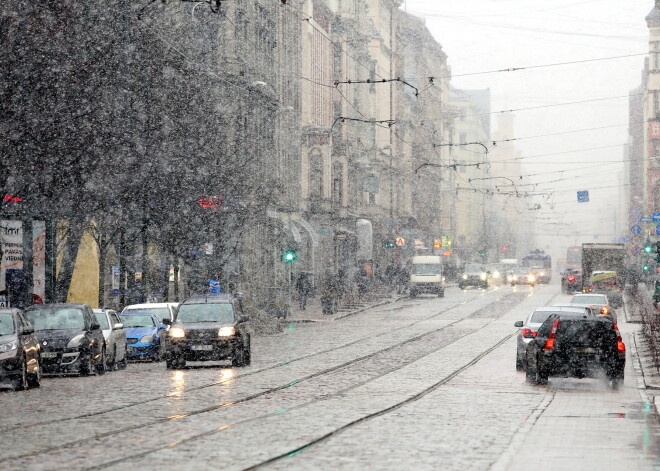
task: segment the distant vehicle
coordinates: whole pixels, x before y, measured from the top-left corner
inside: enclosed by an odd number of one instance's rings
[[[166,302],[168,303],[145,303],[126,306],[122,311],[122,313],[140,312],[149,312],[158,316],[161,321],[167,318],[171,321],[174,321],[179,303]]]
[[[612,271],[594,271],[591,275],[589,286],[584,292],[604,294],[607,295],[608,299],[612,304],[612,306],[617,308],[623,306],[622,283],[617,273]]]
[[[229,294],[197,296],[184,301],[179,307],[179,311],[175,322],[171,325],[165,358],[168,369],[185,367],[187,361],[217,361],[230,359],[233,367],[241,367],[251,364],[251,340],[245,324],[248,319],[243,313],[241,305],[238,299]]]
[[[599,315],[608,316],[612,317],[615,322],[617,321],[617,315],[614,309],[611,307],[610,302],[607,296],[602,294],[586,293],[579,293],[574,295],[570,301],[570,304],[575,305],[586,305],[593,306]]]
[[[107,367],[109,370],[118,369],[125,369],[127,364],[127,341],[124,326],[114,310],[104,309],[92,309],[99,323],[106,342],[106,355]]]
[[[525,284],[531,286],[535,286],[536,282],[537,282],[536,277],[529,268],[522,267],[518,267],[512,276],[510,283],[512,287],[519,284]]]
[[[486,269],[490,275],[490,279],[493,284],[499,286],[506,283],[506,276],[507,266],[501,263],[494,263],[486,265]]]
[[[0,383],[9,383],[13,390],[22,390],[30,388],[39,388],[41,381],[42,368],[41,359],[41,346],[34,333],[33,327],[18,309],[0,309]]]
[[[480,287],[485,289],[489,287],[489,275],[484,265],[480,264],[466,264],[462,274],[458,281],[458,285],[461,290],[468,286]]]
[[[526,377],[527,381],[545,384],[550,376],[559,376],[580,378],[597,377],[603,371],[613,388],[618,388],[624,379],[625,357],[625,347],[617,326],[610,318],[599,316],[594,317],[580,314],[562,313],[550,315],[539,328],[536,336],[527,345],[525,359]]]
[[[166,335],[165,329],[166,325],[160,321],[156,314],[149,312],[127,312],[119,315],[124,327],[126,333],[128,358],[131,360],[144,360],[159,361],[161,358],[161,336]],[[166,317],[165,321],[170,322]]]
[[[586,313],[584,308],[566,306],[546,306],[536,308],[528,317],[525,321],[517,321],[514,325],[521,328],[517,336],[516,370],[521,371],[525,369],[525,358],[527,345],[531,340],[537,336],[538,329],[542,324],[550,315],[555,314],[569,313],[582,314]]]
[[[576,269],[567,269],[562,275],[561,282],[561,286],[562,292],[567,294],[581,291],[582,287],[582,273],[580,268]]]
[[[414,298],[417,294],[424,293],[429,293],[436,294],[440,297],[444,297],[445,287],[445,279],[442,268],[442,261],[440,256],[414,256],[412,259],[412,267],[410,277],[410,296]]]
[[[538,278],[534,281],[538,283],[550,283],[552,275],[552,266],[551,257],[549,254],[545,254],[542,250],[537,249],[524,256],[521,261],[521,265],[529,269],[534,269],[539,271],[534,275]]]
[[[25,316],[34,328],[36,336],[41,345],[41,356],[44,373],[78,373],[82,375],[89,375],[93,373],[104,374],[106,370],[106,346],[104,337],[94,313],[88,305],[75,303],[63,303],[61,304],[51,304],[33,305],[24,311]]]
[[[591,290],[591,277],[594,272],[614,272],[618,274],[621,279],[616,282],[621,286],[624,286],[625,280],[621,278],[625,271],[625,267],[624,263],[625,257],[625,248],[624,244],[590,243],[586,243],[582,245],[582,290],[586,292]]]
[[[571,269],[582,269],[582,248],[579,246],[572,246],[567,248],[566,259],[566,270]]]

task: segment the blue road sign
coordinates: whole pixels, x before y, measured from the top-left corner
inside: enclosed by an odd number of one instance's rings
[[[632,226],[631,227],[630,231],[633,235],[637,235],[641,234],[642,230],[642,228],[640,225],[636,224]]]
[[[639,219],[640,222],[644,223],[653,222],[652,218],[647,216],[644,216]]]
[[[660,222],[660,212],[653,212],[652,215],[652,221],[655,222]]]
[[[589,202],[589,194],[588,190],[577,191],[577,198],[578,202]]]
[[[658,224],[655,229],[655,231],[656,235],[660,235],[660,224]]]

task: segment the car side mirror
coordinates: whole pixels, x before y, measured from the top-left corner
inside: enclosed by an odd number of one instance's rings
[[[92,331],[96,330],[100,330],[100,324],[97,322],[93,322],[90,326],[90,330]]]
[[[29,335],[34,333],[34,328],[30,326],[26,326],[22,328],[21,333],[23,335]]]
[[[523,327],[524,323],[523,321],[518,321],[514,323],[514,326],[519,328],[522,327]]]
[[[158,330],[161,330],[166,328],[168,326],[164,323],[161,323],[161,324],[157,326]]]
[[[248,321],[249,321],[249,317],[244,315],[238,317],[238,323],[244,323]]]
[[[172,321],[168,318],[164,318],[163,320],[162,318],[162,323],[167,326],[172,325]]]
[[[123,323],[117,323],[115,324],[114,324],[113,328],[116,329],[123,329],[124,327]]]

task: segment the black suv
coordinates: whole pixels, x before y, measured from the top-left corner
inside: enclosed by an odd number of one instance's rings
[[[88,305],[73,303],[63,303],[61,304],[52,304],[34,305],[25,310],[24,314],[34,329],[37,338],[41,345],[41,355],[44,372],[59,373],[69,372],[89,375],[96,371],[99,375],[106,372],[106,349],[103,333],[93,311]]]
[[[232,366],[238,367],[251,364],[251,356],[250,335],[246,328],[247,317],[243,315],[241,303],[239,299],[227,294],[210,294],[190,298],[179,305],[177,315],[169,330],[165,357],[167,369],[184,367],[187,361],[216,361],[231,359]],[[168,324],[170,320],[164,319],[164,323]]]
[[[604,372],[614,388],[618,388],[624,379],[625,356],[625,347],[616,324],[611,318],[604,316],[588,316],[581,314],[562,313],[561,315],[554,314],[548,317],[538,330],[537,336],[526,346],[526,381],[546,384],[549,376],[560,376],[581,378],[588,377],[598,377],[600,372]]]

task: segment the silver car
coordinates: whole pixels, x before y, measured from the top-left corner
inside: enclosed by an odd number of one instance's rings
[[[125,369],[127,364],[127,343],[126,336],[123,324],[114,310],[104,309],[93,309],[94,313],[103,333],[106,343],[106,364],[108,370],[119,369]]]
[[[528,317],[526,321],[517,321],[514,325],[522,328],[519,332],[517,336],[516,370],[521,371],[525,370],[525,361],[527,345],[537,334],[538,329],[549,316],[553,314],[560,314],[568,312],[579,313],[583,313],[587,315],[591,315],[591,311],[584,307],[572,306],[567,307],[563,306],[548,306],[536,308]]]
[[[603,294],[591,293],[579,293],[574,295],[570,301],[570,305],[589,305],[596,309],[597,314],[608,315],[613,318],[614,322],[617,322],[617,316],[616,312],[612,307],[607,296]]]

